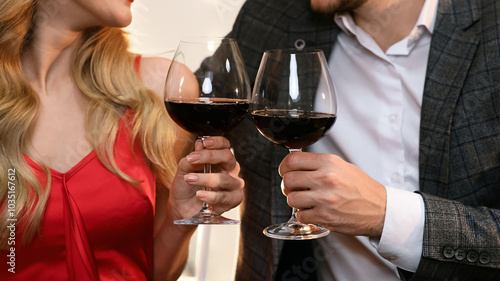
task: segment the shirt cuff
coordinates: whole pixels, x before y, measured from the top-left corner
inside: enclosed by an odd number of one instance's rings
[[[422,253],[423,236],[423,232],[425,220],[425,209],[423,199],[419,194],[399,189],[386,186],[387,199],[386,208],[386,212],[383,230],[380,240],[370,239],[370,241],[380,255],[398,267],[411,272],[415,272],[418,267]]]

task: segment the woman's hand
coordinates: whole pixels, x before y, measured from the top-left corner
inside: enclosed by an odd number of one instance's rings
[[[244,181],[238,177],[240,167],[230,149],[230,144],[228,140],[222,137],[208,137],[203,140],[197,140],[195,144],[195,150],[180,160],[175,178],[170,190],[170,199],[169,197],[170,210],[175,219],[180,219],[189,217],[196,214],[202,208],[202,201],[211,205],[215,213],[220,214],[233,208],[240,204],[242,200],[242,189],[244,185]],[[203,173],[205,164],[212,164],[212,173]],[[203,186],[213,189],[212,191],[199,190]]]

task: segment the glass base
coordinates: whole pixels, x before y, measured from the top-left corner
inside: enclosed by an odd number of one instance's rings
[[[289,222],[273,225],[268,227],[264,229],[263,233],[267,236],[272,238],[286,240],[304,240],[320,238],[327,235],[331,232],[322,226],[318,225],[310,224],[306,224],[298,222]]]
[[[180,220],[175,220],[173,224],[188,225],[210,224],[218,224],[231,225],[238,224],[241,222],[240,221],[227,218],[216,214],[210,213],[198,213],[198,214],[189,218],[184,219]]]

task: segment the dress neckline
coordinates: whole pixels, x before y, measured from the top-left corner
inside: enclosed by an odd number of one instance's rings
[[[92,160],[97,157],[95,150],[93,150],[90,152],[78,162],[68,170],[65,172],[61,172],[52,168],[48,167],[53,177],[60,178],[64,178],[68,179],[75,174],[84,167]],[[40,165],[35,161],[25,154],[22,154],[27,163],[32,167],[40,171],[44,171]],[[124,118],[128,118],[133,113],[132,109],[128,108],[123,114],[119,120],[119,126],[118,130],[120,131],[123,126]]]
[[[89,153],[73,166],[68,170],[65,172],[61,172],[52,168],[48,167],[50,171],[52,176],[58,178],[64,178],[68,179],[75,174],[84,167],[95,158],[96,158],[96,155],[95,150],[93,150]],[[43,170],[41,166],[36,162],[28,156],[26,154],[22,154],[27,163],[32,167],[38,170],[43,172]]]

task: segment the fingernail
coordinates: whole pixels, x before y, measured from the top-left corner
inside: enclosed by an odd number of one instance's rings
[[[185,175],[184,179],[186,180],[184,181],[191,182],[195,182],[200,178],[196,175],[192,174],[187,174],[189,175]]]
[[[208,139],[208,140],[206,139],[204,140],[203,141],[204,147],[209,147],[214,145],[216,143],[212,140]]]
[[[186,156],[186,158],[189,162],[193,162],[199,160],[201,157],[202,156],[198,153],[190,153],[190,154]]]
[[[198,191],[196,193],[196,197],[199,199],[206,199],[207,197],[206,193]]]

